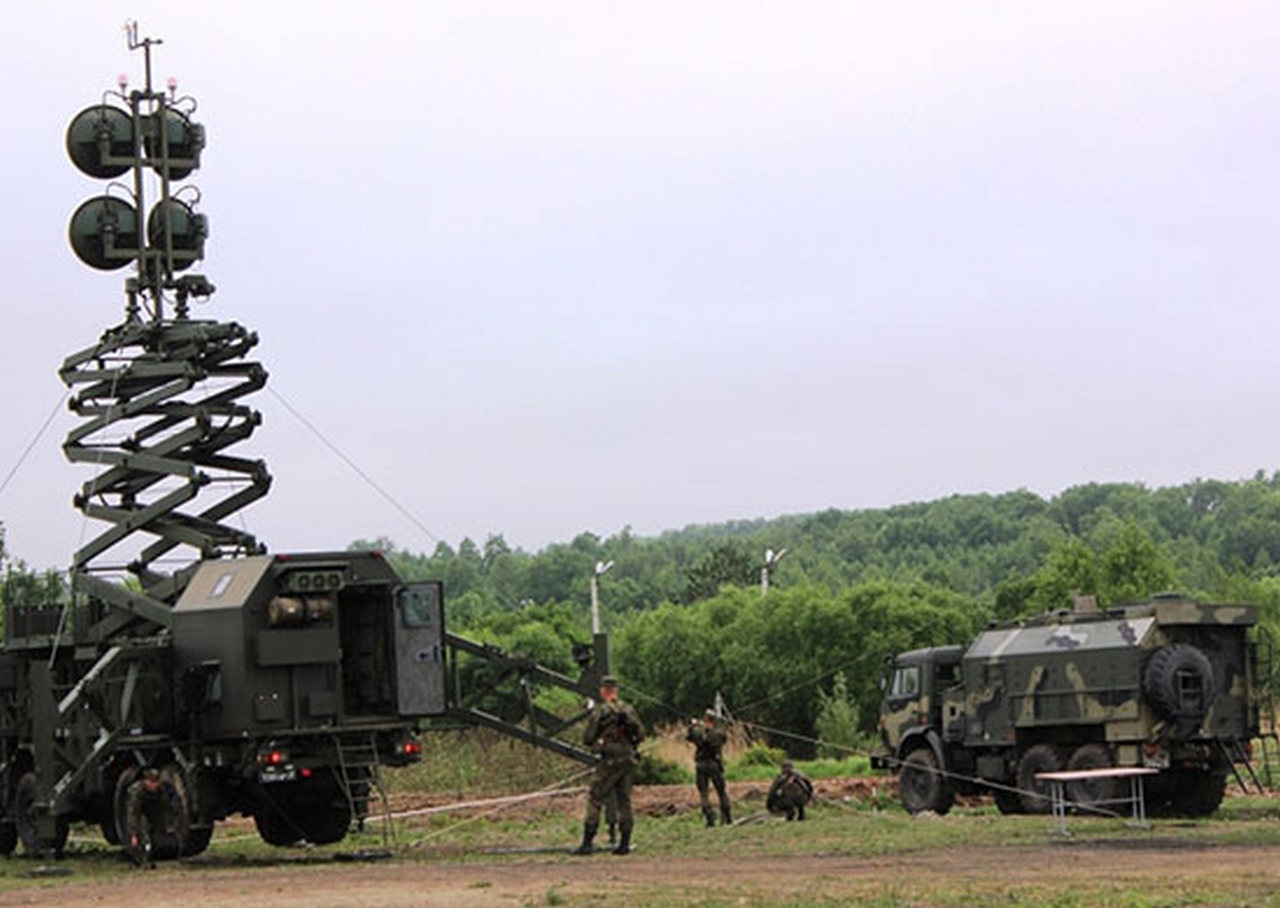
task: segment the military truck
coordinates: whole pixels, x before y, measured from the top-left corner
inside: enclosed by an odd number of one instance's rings
[[[488,726],[589,764],[596,756],[561,739],[587,712],[560,717],[537,707],[536,687],[554,685],[588,697],[608,670],[608,640],[601,632],[575,650],[576,679],[446,630],[443,592],[436,582],[405,582],[376,550],[274,555],[232,516],[267,493],[271,477],[261,461],[230,454],[263,420],[242,399],[264,387],[268,373],[247,358],[258,337],[236,322],[193,318],[190,304],[213,295],[212,282],[187,270],[202,257],[209,229],[193,187],[177,185],[198,170],[206,138],[191,99],[151,85],[151,52],[158,39],[139,39],[132,25],[129,46],[146,54],[143,85],[109,92],[72,119],[65,138],[70,159],[86,177],[113,182],[72,214],[69,238],[75,255],[98,271],[133,267],[125,283],[125,319],[63,362],[60,373],[79,423],[62,444],[68,461],[93,471],[73,499],[87,519],[108,525],[73,554],[66,602],[28,602],[6,592],[0,667],[0,853],[59,854],[74,820],[98,825],[108,841],[129,846],[149,839],[151,859],[196,854],[208,846],[215,822],[236,813],[252,817],[263,840],[276,845],[338,842],[384,798],[380,768],[415,762],[423,751],[417,734],[434,721]],[[494,694],[505,693],[509,712],[493,713]]]
[[[1263,697],[1254,632],[1258,614],[1253,606],[1201,604],[1179,595],[1166,595],[1141,604],[1049,614],[983,631],[967,646],[949,645],[904,653],[892,659],[884,676],[879,731],[882,746],[872,765],[898,772],[902,804],[911,812],[947,812],[957,793],[990,792],[1002,813],[1045,812],[1050,808],[1047,785],[1035,777],[1043,772],[1137,766],[1159,769],[1147,785],[1148,800],[1155,808],[1186,815],[1209,815],[1220,805],[1228,776],[1242,766],[1248,771],[1251,742],[1259,734]],[[1115,780],[1094,778],[1069,784],[1066,797],[1084,809],[1115,798]]]

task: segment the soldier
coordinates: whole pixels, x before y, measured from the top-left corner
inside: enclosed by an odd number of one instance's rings
[[[601,679],[600,693],[601,701],[594,706],[584,731],[584,743],[595,751],[600,758],[590,787],[581,843],[574,853],[584,855],[593,853],[593,841],[599,826],[600,814],[608,797],[613,793],[617,799],[620,840],[612,853],[622,855],[629,854],[633,822],[631,795],[633,770],[636,763],[636,749],[644,734],[640,720],[632,707],[618,698],[618,680],[611,675]]]
[[[129,786],[127,790],[125,843],[128,854],[135,863],[141,866],[153,866],[152,850],[154,833],[164,830],[168,796],[165,791],[159,769],[147,766]]]
[[[795,820],[803,821],[805,817],[805,806],[813,796],[813,786],[811,781],[794,767],[790,761],[784,761],[781,765],[781,773],[774,779],[767,796],[766,805],[770,812],[784,813],[788,821]]]
[[[616,792],[611,791],[605,801],[604,814],[607,831],[607,842],[611,848],[617,844],[618,824],[618,812]]]
[[[726,731],[717,725],[717,718],[714,709],[707,709],[701,722],[695,718],[691,722],[686,737],[695,747],[696,786],[707,827],[715,827],[715,817],[709,797],[709,788],[714,785],[719,802],[722,824],[727,826],[732,824],[730,804],[726,791],[722,753],[727,737]]]

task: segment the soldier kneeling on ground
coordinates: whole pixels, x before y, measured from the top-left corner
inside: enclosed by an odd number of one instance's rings
[[[172,786],[166,785],[159,768],[147,766],[128,787],[126,807],[126,829],[122,831],[127,855],[139,866],[154,866],[153,849],[155,836],[170,832],[174,808],[172,801],[173,793]]]
[[[780,773],[774,780],[767,795],[766,806],[771,813],[783,813],[788,821],[795,820],[803,821],[805,817],[805,807],[812,798],[814,789],[812,783],[805,775],[798,771],[790,761],[783,761]]]

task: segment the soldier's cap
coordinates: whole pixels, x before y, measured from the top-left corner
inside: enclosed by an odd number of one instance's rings
[[[785,771],[791,770],[794,768],[792,762],[788,760],[781,763],[781,769]]]
[[[600,681],[600,686],[606,688],[619,688],[619,682],[617,677],[613,675],[603,675]]]
[[[710,719],[717,719],[718,717],[714,709],[712,708],[707,708],[704,713],[705,718]]]

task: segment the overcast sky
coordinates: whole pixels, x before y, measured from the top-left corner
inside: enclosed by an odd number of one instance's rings
[[[200,269],[219,289],[197,315],[252,326],[272,381],[253,401],[265,423],[237,453],[267,460],[276,484],[243,519],[274,551],[335,548],[383,534],[413,552],[497,533],[527,551],[586,532],[652,534],[686,525],[1028,488],[1045,496],[1091,480],[1173,485],[1201,477],[1235,479],[1280,466],[1278,342],[1280,5],[1246,2],[537,2],[63,2],[9,8],[0,37],[0,72],[10,100],[4,126],[4,324],[0,340],[6,430],[0,438],[0,477],[34,447],[0,495],[8,551],[38,567],[61,566],[101,525],[86,526],[70,498],[87,474],[65,462],[59,447],[73,421],[56,367],[123,317],[122,272],[95,272],[76,261],[65,242],[69,213],[101,187],[74,170],[63,150],[66,123],[125,73],[138,85],[143,59],[127,51],[120,25],[129,17],[164,44],[155,51],[155,78],[197,98],[209,145],[195,178],[212,231]],[[416,520],[406,519],[282,404],[293,407]]]

